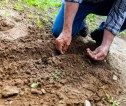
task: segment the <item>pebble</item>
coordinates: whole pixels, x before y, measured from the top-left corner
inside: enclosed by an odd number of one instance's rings
[[[41,89],[41,92],[44,94],[46,94],[46,90],[45,89]]]
[[[33,88],[32,90],[31,88],[31,93],[34,94],[40,94],[41,96],[42,92],[38,90]]]
[[[85,100],[85,106],[91,106],[91,104],[89,100]]]
[[[2,89],[1,93],[2,97],[7,98],[12,96],[20,94],[19,93],[19,89],[15,86],[6,86]]]
[[[118,77],[115,75],[113,75],[113,80],[116,81],[117,81]]]

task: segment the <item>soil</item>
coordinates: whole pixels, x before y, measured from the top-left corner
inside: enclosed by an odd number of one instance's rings
[[[20,91],[18,95],[6,98],[0,97],[0,106],[84,106],[85,100],[89,100],[93,106],[109,106],[108,100],[106,98],[106,94],[110,95],[116,100],[120,102],[120,106],[125,106],[126,104],[125,98],[126,90],[125,92],[126,87],[120,71],[110,66],[109,61],[105,60],[101,62],[96,62],[89,59],[86,55],[85,48],[89,47],[93,49],[96,47],[94,42],[88,37],[86,38],[78,37],[74,38],[67,53],[63,55],[59,55],[55,48],[55,39],[52,35],[51,31],[51,27],[46,24],[44,29],[40,29],[34,24],[29,24],[23,15],[27,13],[19,14],[21,13],[11,9],[7,11],[9,11],[15,15],[11,15],[13,16],[8,15],[4,21],[1,14],[0,31],[0,89],[0,93],[5,86],[16,86]],[[43,88],[46,92],[42,94],[37,94],[39,93],[32,94],[30,85],[35,82],[39,82],[39,86],[35,89],[39,91]],[[113,75],[115,75],[119,78],[117,80],[113,80]]]

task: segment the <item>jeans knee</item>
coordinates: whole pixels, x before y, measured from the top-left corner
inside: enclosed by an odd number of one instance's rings
[[[56,38],[60,35],[61,31],[61,29],[57,27],[54,27],[53,25],[52,30],[53,36]]]

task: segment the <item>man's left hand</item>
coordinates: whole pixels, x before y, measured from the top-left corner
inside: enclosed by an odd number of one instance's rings
[[[104,33],[102,44],[93,51],[88,48],[87,47],[87,52],[90,58],[94,60],[99,61],[104,60],[104,59],[107,55],[111,45],[115,36],[108,30],[106,30],[105,28]]]
[[[94,60],[99,61],[103,60],[107,55],[109,50],[109,47],[107,47],[99,46],[99,47],[94,50],[95,51],[90,50],[90,48],[87,48],[87,52],[91,59],[92,58]]]

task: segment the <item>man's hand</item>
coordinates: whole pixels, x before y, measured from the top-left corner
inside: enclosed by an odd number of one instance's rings
[[[101,46],[98,47],[93,51],[88,48],[87,47],[87,52],[90,58],[94,60],[99,61],[103,60],[107,55],[110,48],[112,42],[114,38],[114,35],[109,31],[105,29],[104,31],[104,35],[103,40]]]
[[[67,50],[71,42],[72,36],[71,38],[71,34],[64,32],[63,32],[59,35],[58,39],[57,37],[55,41],[56,49],[62,54],[64,54]]]
[[[87,48],[87,52],[90,57],[94,60],[99,61],[103,60],[107,55],[109,50],[109,47],[105,46],[100,46],[93,51],[90,50],[90,48]]]
[[[55,42],[56,44],[56,49],[62,54],[64,54],[67,50],[71,42],[72,36],[72,28],[73,22],[79,6],[79,3],[67,2],[65,2],[65,7],[64,18],[64,22],[63,29],[61,33],[58,38],[57,37]]]

